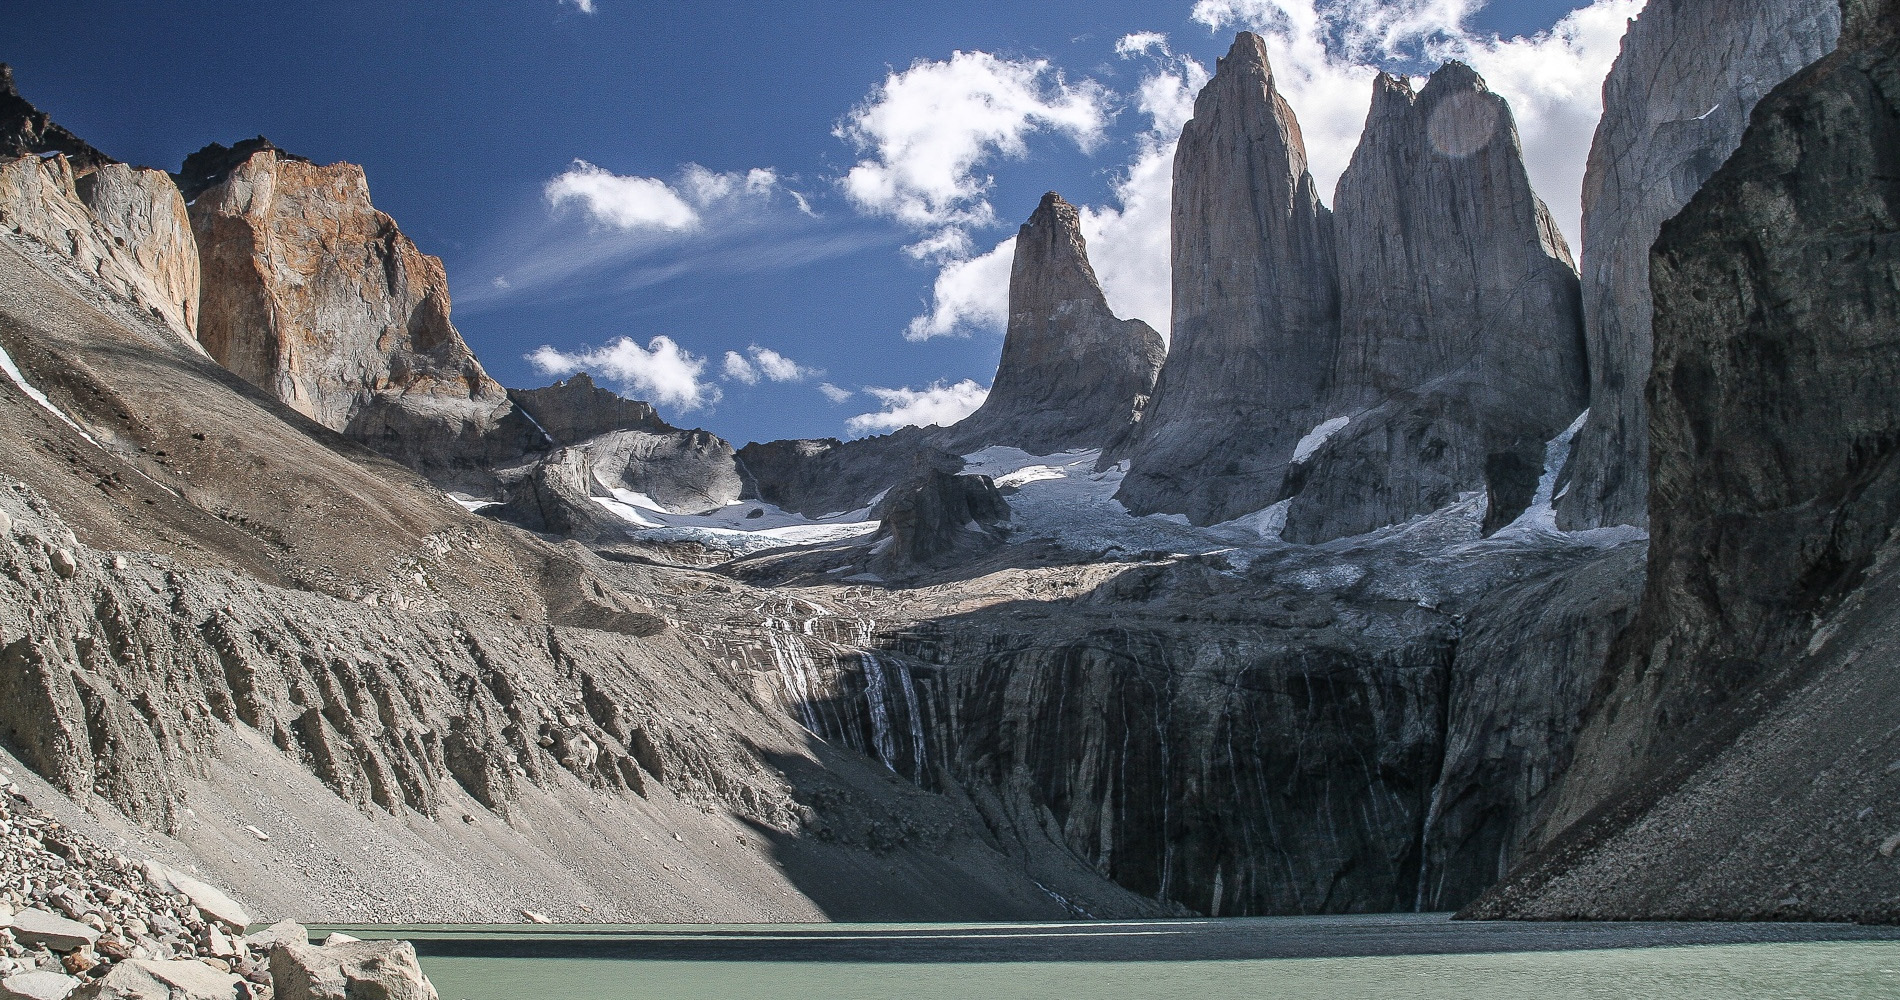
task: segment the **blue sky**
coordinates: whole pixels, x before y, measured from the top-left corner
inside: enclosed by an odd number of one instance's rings
[[[117,158],[172,169],[200,145],[260,134],[311,159],[363,163],[377,204],[449,268],[457,324],[492,373],[506,385],[540,385],[578,363],[657,401],[667,418],[744,441],[871,432],[900,419],[863,416],[910,405],[903,416],[942,415],[972,405],[992,376],[1002,337],[994,317],[1008,253],[992,254],[1049,188],[1090,209],[1092,247],[1116,308],[1165,324],[1165,166],[1183,102],[1241,26],[1265,30],[1304,126],[1324,190],[1350,151],[1374,66],[1424,73],[1448,54],[1471,60],[1516,107],[1535,181],[1560,218],[1572,217],[1598,86],[1633,0],[1498,0],[1200,0],[901,5],[886,3],[656,3],[625,0],[516,0],[506,3],[8,3],[1,49],[26,97]]]

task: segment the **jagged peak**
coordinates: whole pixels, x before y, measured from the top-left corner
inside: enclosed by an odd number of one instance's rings
[[[71,161],[76,173],[85,174],[103,165],[118,162],[58,124],[18,93],[11,65],[0,63],[0,157],[15,157],[56,153],[66,156]]]
[[[312,161],[307,158],[281,149],[264,136],[260,135],[253,138],[241,140],[228,147],[220,143],[214,142],[187,156],[179,171],[170,174],[187,202],[194,200],[199,194],[225,180],[229,174],[259,152],[271,151],[280,159],[307,163]]]
[[[6,63],[0,63],[0,97],[19,97],[14,80],[12,67]]]
[[[1427,93],[1435,93],[1446,90],[1475,92],[1486,94],[1491,93],[1485,80],[1475,69],[1461,61],[1449,60],[1431,75],[1426,86],[1420,93],[1421,99]]]
[[[1273,71],[1263,38],[1250,30],[1237,33],[1234,41],[1227,55],[1217,61],[1217,73],[1240,72],[1254,68],[1271,79]]]

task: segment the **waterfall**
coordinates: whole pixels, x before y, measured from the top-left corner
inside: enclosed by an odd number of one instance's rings
[[[907,666],[899,663],[899,679],[905,702],[913,744],[913,780],[921,785],[925,771],[926,761],[926,746],[920,702],[916,695],[911,673]]]
[[[890,770],[896,771],[896,747],[889,716],[887,683],[882,666],[874,654],[864,651],[859,654],[865,680],[865,693],[877,754]],[[906,671],[904,684],[908,689],[908,676]]]
[[[801,722],[808,731],[822,738],[821,728],[813,708],[815,701],[811,667],[808,656],[801,642],[790,633],[790,621],[785,623],[787,629],[781,630],[776,619],[768,617],[765,621],[768,640],[772,648],[776,665],[788,695],[797,703]]]

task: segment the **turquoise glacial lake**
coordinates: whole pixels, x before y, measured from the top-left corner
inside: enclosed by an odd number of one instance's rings
[[[1443,915],[1381,915],[1350,917],[1016,924],[954,924],[334,926],[365,939],[398,936],[413,941],[443,1000],[938,1000],[1117,998],[1204,1000],[1326,997],[1404,1000],[1610,998],[1900,998],[1900,928],[1807,924],[1453,922]]]

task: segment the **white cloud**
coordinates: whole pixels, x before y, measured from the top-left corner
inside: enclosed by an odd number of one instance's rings
[[[709,212],[734,210],[767,204],[782,187],[776,170],[758,167],[747,171],[717,172],[693,162],[684,165],[675,184],[655,178],[617,174],[577,158],[569,169],[546,183],[543,193],[554,208],[578,201],[593,220],[620,230],[656,230],[678,232],[698,228]],[[798,192],[789,192],[802,211],[811,215],[808,203]]]
[[[735,351],[726,351],[722,365],[724,377],[750,385],[756,385],[760,380],[760,372],[743,355]]]
[[[1300,118],[1313,174],[1322,191],[1331,192],[1358,142],[1370,102],[1371,80],[1379,67],[1402,69],[1459,58],[1469,63],[1513,106],[1532,183],[1550,207],[1575,252],[1579,246],[1581,180],[1593,127],[1601,112],[1601,83],[1616,55],[1628,19],[1641,10],[1644,0],[1598,0],[1561,18],[1549,31],[1508,39],[1471,31],[1466,23],[1484,0],[1198,0],[1190,16],[1213,29],[1252,28],[1265,37],[1278,85]]]
[[[855,392],[840,387],[828,382],[820,382],[816,388],[833,404],[841,404],[855,396]]]
[[[751,358],[736,351],[726,351],[722,367],[724,377],[750,385],[756,385],[763,379],[775,382],[796,382],[823,373],[800,364],[774,350],[755,344],[747,348]]]
[[[989,390],[968,379],[951,385],[935,382],[925,389],[866,387],[864,391],[878,399],[885,406],[882,411],[854,416],[845,421],[848,434],[859,436],[880,431],[891,431],[907,426],[949,426],[964,418],[981,406]]]
[[[595,13],[595,4],[594,0],[561,0],[562,3],[570,3],[584,13],[589,14]]]
[[[699,221],[697,212],[668,184],[655,178],[617,175],[578,158],[568,170],[547,182],[543,191],[551,205],[557,208],[571,201],[578,201],[596,221],[625,230],[648,229],[679,231],[693,228]]]
[[[597,373],[619,384],[627,393],[657,405],[675,407],[684,412],[720,401],[719,388],[701,380],[707,361],[686,351],[670,338],[658,335],[644,348],[625,336],[599,348],[587,348],[569,353],[546,345],[525,356],[527,360],[545,373],[560,376],[583,370]]]
[[[1068,137],[1086,151],[1100,138],[1108,117],[1107,93],[1091,80],[1071,85],[1044,60],[1009,59],[982,52],[957,52],[945,61],[918,60],[907,70],[895,71],[835,128],[835,134],[866,154],[844,177],[842,187],[853,205],[867,213],[890,217],[917,229],[942,230],[992,224],[995,212],[986,197],[993,181],[979,169],[994,157],[1019,158],[1026,155],[1028,135],[1047,130]]]
[[[1013,235],[982,256],[949,262],[942,267],[934,283],[931,306],[928,312],[911,320],[905,333],[907,340],[916,341],[951,335],[966,336],[973,332],[1001,333],[1006,329],[1008,320],[1008,291],[1016,239]]]
[[[1171,258],[1170,235],[1173,157],[1182,126],[1191,118],[1194,96],[1208,80],[1208,71],[1196,60],[1170,52],[1165,34],[1146,32],[1124,37],[1116,48],[1126,56],[1147,55],[1155,60],[1156,68],[1142,79],[1137,90],[1138,107],[1149,119],[1151,127],[1138,138],[1136,156],[1115,184],[1113,207],[1081,207],[1082,226],[1092,263],[1112,310],[1121,318],[1141,318],[1167,339],[1170,331],[1171,295]]]

